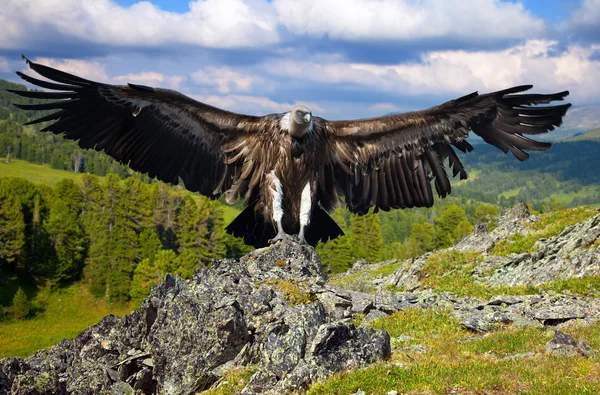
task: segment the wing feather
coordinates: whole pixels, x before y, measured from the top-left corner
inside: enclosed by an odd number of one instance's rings
[[[564,99],[568,95],[568,91],[551,94],[524,94],[532,85],[523,85],[488,94],[480,95],[475,92],[424,111],[349,121],[328,121],[315,117],[315,123],[325,131],[331,154],[325,165],[332,167],[337,178],[338,195],[346,197],[345,202],[351,211],[362,214],[368,212],[369,208],[383,209],[433,205],[432,180],[439,196],[444,197],[451,193],[451,184],[444,165],[446,160],[454,175],[466,180],[467,174],[453,147],[467,153],[474,148],[465,140],[470,130],[506,153],[510,152],[518,159],[524,162],[529,156],[528,151],[540,151],[548,149],[552,144],[529,139],[525,135],[546,133],[561,125],[563,117],[571,104],[536,106]],[[320,196],[322,202],[328,197]]]
[[[181,178],[187,189],[214,198],[226,191],[234,184],[241,187],[243,195],[258,183],[260,178],[261,147],[268,143],[268,137],[264,130],[277,126],[277,116],[256,117],[228,112],[194,100],[175,91],[132,84],[117,86],[95,82],[46,66],[25,59],[31,69],[50,81],[43,80],[17,72],[20,77],[30,83],[50,91],[10,91],[24,97],[54,100],[46,103],[14,105],[24,110],[58,110],[53,113],[28,122],[29,125],[54,121],[41,130],[64,135],[67,139],[77,140],[81,147],[104,151],[121,163],[129,164],[131,168],[170,183],[177,183]],[[232,167],[243,167],[243,171],[231,171]],[[250,179],[249,183],[240,182],[239,177]]]

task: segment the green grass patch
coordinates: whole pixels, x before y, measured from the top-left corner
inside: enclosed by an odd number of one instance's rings
[[[600,363],[598,359],[587,359],[579,357],[556,358],[545,355],[544,344],[552,338],[552,332],[533,328],[508,327],[468,341],[458,341],[470,337],[473,333],[463,328],[445,312],[417,309],[394,313],[389,317],[372,322],[373,327],[387,330],[393,338],[404,334],[409,339],[393,352],[391,361],[375,364],[363,369],[342,372],[321,383],[316,384],[309,390],[309,394],[351,394],[360,389],[368,394],[383,394],[393,390],[400,393],[429,394],[458,393],[463,394],[486,393],[500,394],[509,393],[544,394],[553,393],[597,393],[600,389]],[[586,341],[593,347],[598,347],[600,340],[590,341],[591,338],[600,339],[600,326],[572,328],[566,331],[577,339]],[[502,358],[527,352],[534,353],[532,358]],[[422,353],[411,351],[411,345],[421,345],[426,351]]]
[[[468,252],[463,253],[452,250],[435,254],[428,258],[427,264],[423,269],[421,275],[421,282],[423,286],[441,292],[450,292],[457,296],[468,296],[488,299],[495,295],[527,295],[536,294],[542,291],[553,291],[558,293],[569,292],[583,295],[600,290],[600,276],[589,276],[581,278],[560,279],[537,286],[499,287],[492,287],[477,281],[471,274],[474,268],[482,262],[483,258],[476,253]],[[404,291],[399,289],[387,289],[391,291]]]
[[[579,278],[574,278],[557,280],[532,288],[537,291],[541,290],[548,291],[554,291],[558,293],[561,293],[566,291],[583,295],[600,290],[600,274],[595,276],[590,276]]]
[[[468,296],[477,297],[485,299],[498,294],[516,293],[523,294],[528,292],[527,287],[492,287],[476,281],[472,276],[472,270],[483,261],[483,257],[479,253],[471,252],[459,252],[455,250],[447,250],[430,256],[427,260],[427,263],[421,271],[420,280],[423,287],[432,289],[441,292],[450,292],[457,296]]]
[[[325,382],[315,385],[309,390],[308,394],[351,394],[360,389],[368,394],[384,394],[392,390],[402,393],[425,394],[484,394],[515,394],[520,393],[545,395],[554,394],[595,393],[600,392],[600,381],[598,375],[600,364],[596,360],[573,358],[553,358],[541,356],[532,359],[521,359],[502,361],[479,359],[437,362],[434,358],[415,364],[406,366],[381,363],[361,370],[344,372],[336,375]]]
[[[525,223],[524,225],[532,229],[534,231],[526,235],[518,233],[508,238],[497,243],[490,252],[493,255],[504,256],[515,253],[533,252],[535,244],[538,240],[559,235],[567,227],[586,220],[596,213],[595,208],[585,207],[574,208],[563,210],[541,215],[538,221],[531,224]]]
[[[77,283],[69,287],[56,290],[41,290],[33,300],[33,304],[43,306],[43,311],[32,318],[19,321],[0,322],[0,358],[16,356],[26,357],[38,350],[49,347],[66,338],[73,338],[85,328],[98,322],[108,314],[125,315],[134,309],[130,306],[118,306],[110,305],[103,300],[96,300],[82,284]]]
[[[223,216],[225,225],[229,224],[239,215],[241,211],[238,209],[232,206],[226,205],[228,204],[223,204],[222,206],[223,212]]]
[[[294,281],[284,280],[276,280],[274,279],[265,281],[265,284],[269,285],[273,285],[280,290],[283,294],[286,300],[292,305],[305,304],[309,304],[315,302],[317,299],[316,295],[309,290],[301,287],[302,284],[300,284]]]
[[[589,141],[600,141],[600,128],[596,128],[585,133],[565,139],[566,142]]]
[[[215,388],[201,393],[205,395],[230,395],[239,394],[243,388],[247,385],[251,376],[259,369],[255,366],[250,366],[242,369],[240,368],[235,368],[229,371],[225,372],[223,381]]]
[[[567,227],[586,220],[596,213],[595,208],[583,206],[585,207],[579,207],[561,210],[541,215],[537,222],[527,223],[526,226],[536,230],[545,230],[552,229],[558,234]]]
[[[71,179],[80,184],[84,174],[80,173],[75,173],[63,170],[54,169],[47,165],[36,164],[20,160],[16,160],[12,159],[8,164],[4,161],[0,161],[0,177],[18,177],[26,179],[34,183],[52,186],[64,179]],[[103,177],[98,177],[102,180],[103,180]]]
[[[376,329],[383,329],[387,331],[392,338],[402,335],[413,337],[415,343],[432,347],[437,346],[442,342],[448,343],[455,339],[469,336],[473,333],[462,328],[457,320],[449,316],[447,312],[442,310],[422,309],[409,309],[396,312],[387,317],[378,319],[371,322],[369,326]]]
[[[348,275],[341,276],[330,281],[331,284],[357,291],[371,293],[376,292],[376,287],[370,283],[371,280],[380,276],[387,276],[393,273],[405,263],[401,261],[399,262],[390,264],[371,269],[367,269]]]

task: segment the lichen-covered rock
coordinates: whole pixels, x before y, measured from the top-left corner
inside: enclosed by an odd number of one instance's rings
[[[97,393],[102,394],[190,394],[207,389],[219,381],[227,369],[257,364],[257,371],[243,392],[276,393],[304,389],[313,381],[323,379],[337,371],[385,359],[390,354],[390,339],[386,332],[363,327],[355,328],[350,319],[352,311],[365,313],[373,309],[373,296],[325,286],[325,276],[319,259],[313,249],[293,243],[280,243],[267,249],[250,254],[239,260],[214,261],[211,268],[198,270],[192,280],[184,281],[170,275],[154,289],[138,310],[122,318],[109,316],[71,340],[65,340],[49,350],[43,350],[26,359],[12,358],[0,360],[0,393],[37,394]]]
[[[581,325],[588,325],[596,322],[600,317],[600,304],[598,299],[593,299],[579,295],[544,295],[511,296],[503,295],[493,297],[487,302],[474,305],[459,298],[454,302],[454,309],[450,314],[459,320],[464,327],[479,332],[483,332],[496,329],[503,324],[510,324],[518,326],[543,327],[557,327],[576,320]]]
[[[534,286],[560,279],[578,278],[596,275],[600,275],[600,248],[592,248],[594,242],[600,238],[600,215],[596,215],[588,220],[566,228],[563,232],[556,236],[539,240],[536,245],[536,251],[530,254],[526,253],[493,259],[493,265],[484,261],[485,269],[476,269],[477,272],[490,271],[491,268],[494,272],[485,280],[486,284],[492,286],[523,286],[530,285]]]
[[[597,356],[596,352],[587,344],[582,341],[577,341],[570,335],[557,330],[555,332],[554,338],[545,345],[545,349],[548,354],[559,356],[576,356],[593,357]]]
[[[484,252],[489,252],[499,240],[505,240],[518,233],[525,234],[531,232],[531,229],[522,223],[532,223],[536,219],[530,212],[528,206],[524,203],[520,203],[511,208],[503,210],[497,218],[496,226],[490,233],[484,224],[479,224],[475,227],[473,232],[465,237],[451,248],[464,252],[470,251],[483,253]]]

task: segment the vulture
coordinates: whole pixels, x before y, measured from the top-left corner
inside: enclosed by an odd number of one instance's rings
[[[14,104],[23,110],[57,110],[26,124],[49,122],[43,129],[77,141],[80,147],[102,151],[133,169],[168,183],[176,184],[181,180],[188,190],[215,199],[224,195],[228,204],[244,199],[244,210],[225,229],[256,248],[287,239],[312,246],[344,234],[328,214],[341,205],[360,215],[373,211],[432,206],[434,199],[433,188],[442,199],[452,191],[447,172],[466,180],[467,174],[454,149],[466,152],[474,148],[466,140],[470,130],[487,142],[523,161],[529,157],[528,151],[546,151],[552,144],[531,139],[525,136],[545,133],[560,125],[570,104],[540,105],[563,100],[569,91],[550,94],[523,93],[533,86],[523,85],[485,94],[472,93],[425,110],[366,119],[331,121],[313,115],[309,108],[298,104],[285,113],[254,116],[226,111],[195,100],[176,91],[133,84],[118,86],[91,81],[23,58],[30,68],[46,79],[39,79],[17,71],[22,79],[45,90],[10,91],[23,97],[53,100],[39,104]]]

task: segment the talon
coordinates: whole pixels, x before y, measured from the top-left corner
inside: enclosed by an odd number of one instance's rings
[[[277,243],[279,241],[294,241],[293,237],[283,232],[279,232],[274,238],[268,240],[268,243],[272,245],[273,244]]]

